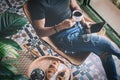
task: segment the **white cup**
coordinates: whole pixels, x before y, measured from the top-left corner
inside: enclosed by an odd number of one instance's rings
[[[74,10],[72,13],[72,15],[76,22],[78,22],[82,20],[83,16],[82,11],[78,10]]]

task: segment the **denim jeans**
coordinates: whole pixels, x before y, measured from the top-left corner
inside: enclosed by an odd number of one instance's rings
[[[116,56],[120,59],[120,50],[117,45],[110,41],[110,40],[103,36],[101,36],[95,33],[89,34],[85,34],[85,30],[80,23],[76,23],[72,28],[68,29],[67,29],[56,34],[51,37],[56,45],[57,45],[59,49],[60,48],[65,49],[63,50],[67,53],[65,54],[74,54],[76,52],[92,52],[99,56],[100,56],[105,53],[109,53],[111,55],[113,55],[112,54]],[[104,62],[102,59],[104,69],[106,69],[105,67],[110,63],[107,63],[110,62],[114,63],[109,66],[115,66],[114,61],[111,56],[110,59],[106,61],[109,61],[107,62]],[[111,70],[115,70],[115,67],[111,67]],[[109,79],[113,76],[109,76],[110,77]],[[108,71],[108,70],[104,70],[107,71]],[[107,73],[109,72],[105,72]],[[116,75],[112,75],[114,76]],[[116,80],[115,78],[114,80]]]

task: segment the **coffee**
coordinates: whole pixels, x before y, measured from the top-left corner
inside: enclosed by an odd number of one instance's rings
[[[81,21],[83,16],[82,12],[79,10],[74,10],[73,13],[73,18],[74,18],[76,22]]]
[[[76,12],[75,11],[74,16],[78,17],[82,15],[80,12]]]

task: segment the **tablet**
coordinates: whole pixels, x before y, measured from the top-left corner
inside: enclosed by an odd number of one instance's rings
[[[100,23],[92,24],[90,30],[91,28],[91,33],[95,33],[100,31],[105,25],[107,23],[103,22],[98,22]]]

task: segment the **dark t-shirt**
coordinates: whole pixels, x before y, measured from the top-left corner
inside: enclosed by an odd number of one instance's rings
[[[70,0],[30,0],[28,4],[28,9],[29,9],[32,20],[37,20],[45,18],[45,26],[51,26],[55,25],[59,23],[65,19],[70,18],[71,16],[71,11],[69,5],[70,7]]]

